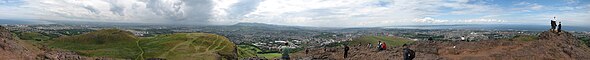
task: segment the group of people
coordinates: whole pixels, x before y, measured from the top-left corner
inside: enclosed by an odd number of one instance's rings
[[[415,54],[413,50],[409,49],[409,46],[405,44],[402,46],[404,47],[403,50],[403,56],[404,60],[413,60],[413,59],[415,56]],[[291,51],[289,45],[290,47],[289,43],[284,43],[284,46],[282,46],[280,51],[281,51],[282,54],[281,59],[286,60],[290,60],[289,54]],[[378,40],[378,44],[377,47],[379,51],[386,50],[387,48],[387,47],[386,43],[379,41]],[[344,45],[344,56],[342,57],[347,58],[348,58],[348,54],[349,54],[350,47],[346,45]],[[372,48],[372,46],[369,42],[369,48]],[[307,50],[306,48],[306,55],[308,51]]]
[[[380,51],[383,50],[385,50],[387,45],[384,43],[380,41],[379,40],[376,48]],[[373,45],[370,43],[368,43],[367,47],[368,45],[368,48],[373,48]]]
[[[554,17],[551,21],[551,27],[550,31],[555,32],[561,32],[561,27],[562,29],[561,25],[561,22],[558,23],[560,24],[556,24],[556,17]]]

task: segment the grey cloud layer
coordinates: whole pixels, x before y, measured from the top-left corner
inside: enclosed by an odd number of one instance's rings
[[[213,3],[209,0],[25,0],[25,4],[18,7],[23,7],[23,9],[33,9],[37,11],[41,11],[41,13],[34,14],[37,16],[32,16],[30,17],[40,19],[59,20],[82,20],[95,21],[118,22],[131,22],[154,23],[168,23],[175,24],[179,23],[190,24],[206,24],[211,17],[211,12],[213,7]]]
[[[431,24],[438,23],[455,24],[474,23],[478,24],[487,23],[493,24],[502,23],[527,23],[535,20],[533,24],[544,23],[535,21],[543,20],[546,15],[560,15],[552,13],[542,13],[543,16],[538,15],[518,17],[509,17],[520,14],[524,11],[531,11],[542,10],[551,7],[532,3],[522,3],[524,9],[509,9],[479,0],[0,0],[0,12],[5,14],[0,14],[0,18],[12,17],[13,18],[27,18],[49,20],[81,20],[92,21],[115,22],[129,22],[152,23],[177,24],[223,24],[227,25],[239,22],[254,22],[275,24],[288,25],[314,26],[333,27],[356,27],[379,26],[404,25],[421,24]],[[572,22],[579,21],[588,21],[586,17],[577,17],[580,16],[589,16],[588,8],[590,5],[586,6],[579,6],[586,11],[578,12],[567,12],[570,13],[579,13],[577,14],[570,14],[565,16],[571,17]],[[458,18],[464,16],[478,16],[480,17]],[[5,6],[17,6],[15,7],[9,7],[5,8]],[[527,18],[535,18],[528,21]],[[449,15],[453,17],[444,17]]]

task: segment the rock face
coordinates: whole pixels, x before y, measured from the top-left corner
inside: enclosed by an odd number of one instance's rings
[[[19,40],[14,38],[11,32],[10,32],[6,29],[4,27],[0,26],[0,59],[5,60],[3,59],[10,60],[80,60],[99,59],[108,59],[106,58],[94,58],[81,56],[73,52],[56,50],[48,49],[41,47],[33,46],[35,45]]]
[[[583,60],[590,59],[590,48],[586,47],[581,41],[577,40],[574,36],[567,32],[541,32],[538,40],[528,41],[516,41],[511,39],[505,40],[487,40],[476,42],[451,42],[429,41],[419,41],[415,43],[410,45],[410,48],[416,52],[416,60],[548,60]],[[402,60],[402,48],[398,47],[390,48],[384,51],[378,51],[374,48],[370,49],[365,46],[355,47],[353,46],[349,55],[352,58],[348,58],[345,59],[357,60],[383,60],[387,59],[392,60]],[[343,49],[340,47],[336,48],[327,48],[328,51],[323,51],[323,48],[312,49],[310,53],[306,54],[303,52],[298,52],[291,56],[292,58],[301,59],[332,59],[341,60],[346,58],[342,57],[343,55]]]
[[[8,59],[25,60],[31,60],[35,58],[35,54],[30,50],[34,50],[32,49],[28,49],[24,47],[26,46],[22,46],[22,42],[20,42],[14,39],[12,33],[11,33],[7,30],[4,27],[0,26],[0,58],[3,59]]]

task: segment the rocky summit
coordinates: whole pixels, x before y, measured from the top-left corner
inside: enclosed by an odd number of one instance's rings
[[[416,52],[416,56],[415,60],[581,60],[590,59],[590,48],[586,47],[581,41],[576,39],[573,35],[567,32],[551,32],[547,31],[539,34],[539,38],[531,41],[520,41],[517,39],[489,40],[486,40],[474,42],[452,41],[418,41],[414,43],[410,44],[410,48]],[[369,48],[366,46],[351,46],[349,53],[350,58],[343,58],[344,51],[342,47],[326,48],[322,48],[308,49],[310,50],[306,55],[305,51],[298,52],[291,56],[292,57],[298,59],[317,59],[334,60],[332,59],[341,60],[399,60],[403,59],[402,54],[402,47],[393,47],[383,51],[379,51],[375,48]]]

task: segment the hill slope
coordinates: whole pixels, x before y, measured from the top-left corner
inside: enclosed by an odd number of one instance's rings
[[[174,34],[158,35],[157,37],[142,39],[139,44],[144,52],[142,56],[145,58],[159,58],[175,60],[193,60],[197,59],[214,60],[219,60],[219,58],[228,59],[237,59],[238,57],[236,54],[237,50],[236,45],[231,42],[226,38],[222,36],[214,34],[200,33],[178,33]]]
[[[136,57],[139,53],[139,49],[136,45],[137,37],[136,37],[130,32],[125,31],[116,29],[103,29],[105,30],[100,30],[87,33],[80,35],[72,36],[68,36],[57,38],[51,43],[50,42],[49,47],[55,48],[59,48],[74,51],[79,53],[83,55],[97,57],[103,57],[122,58],[131,59]]]
[[[362,36],[362,37],[351,40],[353,41],[346,42],[351,45],[356,45],[361,44],[363,46],[368,45],[366,44],[371,43],[373,45],[377,45],[378,43],[378,41],[382,41],[382,42],[386,43],[386,44],[388,47],[401,46],[401,45],[414,42],[414,41],[407,39],[397,37],[387,36]]]
[[[540,60],[547,59],[551,60],[555,59],[560,60],[577,60],[590,59],[590,48],[587,47],[568,32],[555,33],[549,32],[541,32],[537,40],[531,40],[521,41],[522,38],[511,39],[503,40],[491,40],[475,42],[451,42],[429,41],[417,41],[409,47],[416,52],[416,60],[436,60],[440,59],[447,60],[511,60]],[[387,59],[392,60],[402,60],[402,48],[388,48],[388,50],[382,51],[376,51],[375,49],[367,48],[363,46],[360,47],[354,46],[351,47],[350,55],[348,55],[352,58],[346,58],[353,60],[373,59],[378,60],[383,60]],[[292,57],[298,59],[335,59],[339,60],[343,59],[343,51],[341,46],[336,48],[329,48],[325,49],[321,48],[311,49],[311,51],[308,55],[303,52],[298,52],[291,56]]]
[[[73,52],[57,50],[49,49],[44,48],[46,47],[38,47],[35,45],[31,43],[27,42],[23,40],[19,40],[18,38],[14,38],[15,36],[10,32],[6,29],[4,27],[0,26],[0,59],[11,60],[79,60],[98,59],[104,59],[102,58],[97,58],[81,56]],[[104,58],[107,59],[109,58]]]
[[[0,26],[0,59],[8,59],[25,60],[31,60],[35,59],[36,54],[38,54],[39,49],[35,47],[31,47],[32,45],[18,40],[14,38],[13,34],[11,33],[7,30],[4,27]]]

